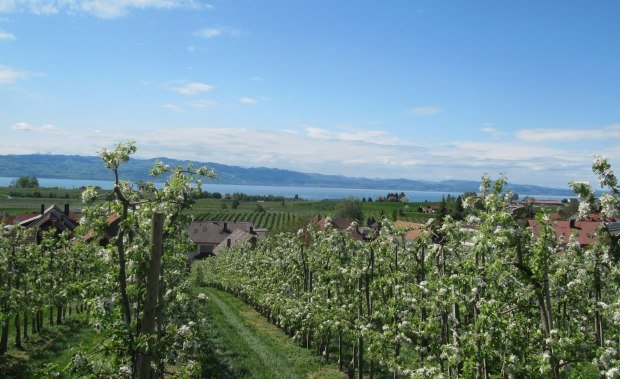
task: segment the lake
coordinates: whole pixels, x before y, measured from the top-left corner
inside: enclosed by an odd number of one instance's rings
[[[296,195],[300,198],[309,200],[342,199],[347,197],[366,198],[370,197],[375,199],[379,196],[384,196],[388,193],[404,192],[410,201],[420,202],[425,201],[441,201],[442,197],[449,195],[456,197],[462,193],[458,192],[411,191],[396,189],[364,189],[342,188],[304,187],[290,187],[243,185],[215,184],[203,184],[202,191],[226,193],[244,193],[250,195],[273,195],[291,198]],[[39,186],[44,187],[54,187],[71,189],[89,186],[98,186],[103,189],[112,189],[113,181],[68,179],[38,178]],[[537,199],[560,200],[567,197],[533,194],[528,195]],[[14,177],[0,177],[0,186],[9,186]],[[161,187],[162,183],[156,183],[156,186]],[[522,197],[528,194],[518,194]]]

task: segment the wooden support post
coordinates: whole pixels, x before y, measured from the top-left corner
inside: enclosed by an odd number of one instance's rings
[[[160,213],[154,213],[152,219],[151,242],[151,258],[149,264],[149,270],[147,282],[147,290],[144,302],[144,312],[142,330],[142,334],[149,339],[149,347],[154,345],[153,339],[155,328],[155,320],[157,304],[161,258],[163,247],[163,232],[164,214]],[[152,351],[141,352],[138,361],[138,378],[143,379],[149,379],[151,376],[151,365]]]

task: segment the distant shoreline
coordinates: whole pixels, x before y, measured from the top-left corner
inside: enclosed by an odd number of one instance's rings
[[[202,185],[203,191],[218,192],[223,195],[227,193],[242,193],[250,195],[272,195],[292,198],[296,195],[300,198],[308,200],[337,200],[352,196],[359,198],[370,198],[374,200],[379,196],[384,196],[391,192],[405,193],[410,201],[439,201],[448,195],[456,197],[466,191],[427,191],[392,189],[379,189],[335,187],[287,186],[257,185],[222,184],[207,182]],[[69,189],[74,189],[89,186],[98,186],[103,189],[112,189],[113,181],[82,179],[37,178],[41,187],[55,187]],[[526,196],[542,200],[559,200],[572,197],[564,195],[529,194],[519,194],[521,199]],[[0,177],[0,187],[9,186],[14,177]],[[163,182],[155,184],[161,186]]]

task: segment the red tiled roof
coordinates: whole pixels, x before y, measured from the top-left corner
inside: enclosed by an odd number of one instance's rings
[[[11,225],[15,224],[16,216],[12,216],[6,215],[8,216],[4,216],[0,217],[0,224]]]
[[[598,222],[602,221],[609,222],[613,222],[617,220],[611,218],[603,217],[601,213],[598,213],[592,212],[580,219],[583,221],[593,221]]]
[[[15,217],[15,218],[19,224],[20,223],[24,221],[37,216],[38,215],[40,215],[40,213],[29,213],[27,214],[17,214]]]
[[[598,239],[596,232],[600,224],[599,222],[587,221],[554,221],[552,223],[559,243],[567,243],[571,235],[575,234],[580,245],[588,245],[597,241]],[[536,220],[528,220],[528,226],[532,229],[533,233],[536,237],[540,236],[540,230],[542,225]]]
[[[420,236],[421,232],[426,228],[425,224],[422,224],[405,221],[398,220],[394,222],[394,226],[397,228],[406,229],[412,228],[412,230],[409,230],[406,235],[406,239],[414,239]]]
[[[528,203],[533,205],[550,206],[564,206],[565,204],[560,201],[554,200],[543,200],[527,199],[522,202],[524,203]]]

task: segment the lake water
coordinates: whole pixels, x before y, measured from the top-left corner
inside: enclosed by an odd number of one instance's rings
[[[203,184],[202,191],[226,193],[244,193],[250,195],[272,195],[293,198],[296,194],[300,198],[309,200],[342,199],[347,197],[366,198],[370,197],[375,199],[379,196],[384,196],[388,193],[399,192],[404,192],[410,201],[438,201],[449,194],[455,197],[462,193],[456,192],[412,191],[394,189],[363,189],[308,187],[289,187],[242,185],[214,184]],[[98,186],[103,189],[110,189],[114,186],[112,181],[38,178],[39,186],[44,187],[54,187],[71,189],[89,186]],[[560,200],[567,196],[557,196],[529,194],[537,199]],[[0,186],[8,186],[16,178],[10,177],[0,177]],[[519,194],[521,198],[527,194]],[[161,187],[161,182],[155,185]]]

